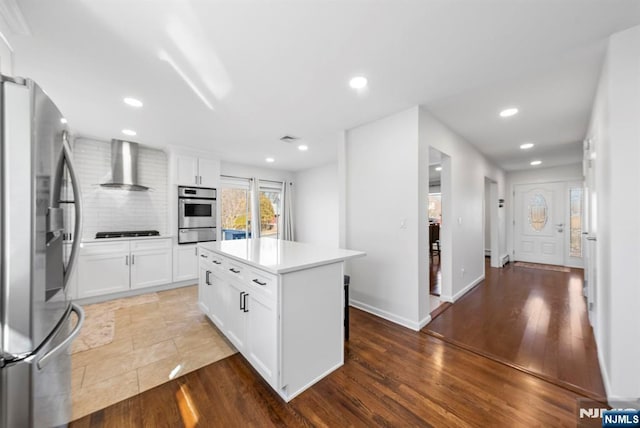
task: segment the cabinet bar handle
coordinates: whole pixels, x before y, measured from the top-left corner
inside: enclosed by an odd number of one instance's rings
[[[205,281],[206,285],[213,285],[210,282],[209,276],[211,273],[211,272],[207,270],[206,273],[205,277]]]
[[[195,252],[195,256],[199,255],[198,254],[197,247],[194,247]]]
[[[243,297],[245,293],[246,292],[241,292],[240,295],[240,309],[244,311],[243,303],[244,301]]]
[[[264,286],[268,283],[265,282],[262,282],[258,279],[253,279],[252,281],[255,283],[260,284],[258,285]]]
[[[221,261],[213,260],[213,263],[217,265],[221,265],[223,263],[219,262]]]
[[[203,258],[207,258],[209,257],[205,254],[201,254],[201,257]]]
[[[198,177],[199,176],[195,175],[195,184],[198,184]]]
[[[233,268],[230,268],[229,270],[234,273],[236,274],[240,273],[240,271]]]
[[[127,265],[128,267],[129,263],[129,256],[127,256],[129,255],[125,256],[125,265]]]
[[[248,308],[246,299],[249,295],[249,293],[245,293],[244,296],[244,306],[243,311],[245,312],[249,312],[249,310]]]
[[[131,255],[131,263],[132,265],[135,264],[135,255]]]

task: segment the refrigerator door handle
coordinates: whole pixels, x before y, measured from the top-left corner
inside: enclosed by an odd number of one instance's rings
[[[61,352],[63,352],[68,345],[77,337],[80,332],[84,322],[85,316],[84,310],[79,306],[75,304],[71,304],[71,311],[76,313],[78,318],[76,326],[66,339],[51,350],[36,362],[36,365],[38,369],[42,370],[45,365],[54,357]]]
[[[70,312],[76,312],[78,319],[76,326],[67,338],[61,343],[51,350],[36,362],[38,369],[42,369],[52,357],[58,354],[77,337],[84,322],[85,316],[84,310],[79,306],[72,303],[70,309],[66,314],[65,319],[68,317]],[[48,339],[43,343],[36,350],[19,354],[0,353],[0,368],[14,365],[21,362],[32,363],[37,355],[39,349],[43,348],[48,343],[56,337],[56,333],[50,335]]]
[[[69,259],[68,265],[64,273],[64,280],[63,284],[65,289],[69,280],[75,264],[79,255],[80,238],[82,233],[82,220],[83,216],[82,201],[79,180],[73,163],[70,145],[68,139],[68,133],[64,130],[62,135],[64,156],[68,167],[70,177],[75,201],[74,205],[75,209],[75,222],[73,235],[75,238],[73,241],[71,252]]]

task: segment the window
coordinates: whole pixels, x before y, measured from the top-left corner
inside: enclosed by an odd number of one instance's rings
[[[583,188],[570,188],[570,257],[582,257],[582,216],[583,206],[582,202],[583,198]]]
[[[534,230],[538,232],[542,231],[545,227],[547,223],[548,219],[548,206],[546,200],[544,196],[540,194],[534,194],[529,204],[528,211],[528,220],[530,225]]]
[[[257,192],[256,187],[252,186],[253,179],[222,176],[219,197],[221,208],[222,240],[251,238],[253,236],[280,238],[282,206],[283,183],[278,181],[258,180]],[[252,217],[259,217],[259,223],[252,224]]]
[[[250,180],[223,177],[219,196],[219,200],[221,204],[221,217],[222,233],[221,235],[223,240],[238,239],[244,239],[251,236],[251,203]]]
[[[268,237],[279,238],[280,224],[282,204],[282,182],[260,181],[259,192],[260,235],[260,237]]]

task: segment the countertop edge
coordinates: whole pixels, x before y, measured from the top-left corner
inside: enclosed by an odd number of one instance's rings
[[[355,258],[367,256],[365,252],[352,250],[337,249],[335,250],[348,251],[352,253],[352,254],[333,257],[301,264],[279,268],[275,268],[263,265],[254,261],[246,259],[224,251],[220,249],[212,248],[205,243],[197,244],[206,250],[231,259],[240,263],[243,263],[255,268],[274,274],[283,274],[308,269],[315,267],[341,262]]]
[[[80,242],[85,243],[91,243],[112,242],[125,241],[129,241],[136,240],[134,241],[143,240],[166,239],[171,239],[175,238],[175,235],[162,235],[158,236],[151,236],[129,237],[106,238],[96,239],[97,238],[84,239]]]

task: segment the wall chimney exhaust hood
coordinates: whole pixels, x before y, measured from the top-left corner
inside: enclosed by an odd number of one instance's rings
[[[102,187],[116,188],[134,191],[148,191],[148,187],[140,185],[138,181],[138,144],[133,142],[123,141],[125,140],[111,139],[111,181],[101,184]]]

